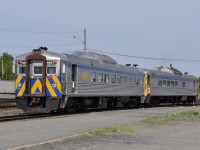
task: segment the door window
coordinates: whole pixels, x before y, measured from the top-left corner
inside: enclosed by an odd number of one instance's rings
[[[40,66],[34,66],[34,74],[42,74],[42,67]]]

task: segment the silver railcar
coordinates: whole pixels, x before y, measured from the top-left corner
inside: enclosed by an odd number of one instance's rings
[[[155,70],[141,69],[136,67],[119,65],[116,61],[109,57],[109,56],[92,52],[77,52],[71,55],[69,54],[61,54],[49,51],[45,48],[38,48],[40,49],[35,49],[30,53],[19,56],[16,60],[17,64],[16,73],[16,89],[15,93],[18,108],[22,109],[27,113],[48,113],[52,111],[73,111],[91,108],[122,107],[122,106],[129,107],[152,103],[169,102],[175,103],[180,102],[192,102],[196,100],[196,77],[183,74],[175,75],[175,69],[165,68],[158,68]]]

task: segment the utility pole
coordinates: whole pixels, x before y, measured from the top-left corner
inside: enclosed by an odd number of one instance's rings
[[[85,30],[80,32],[84,32],[84,40],[83,40],[80,38],[76,36],[73,36],[73,38],[78,38],[84,45],[84,51],[86,54],[86,28],[83,29]]]
[[[3,65],[4,67],[3,62],[3,58],[2,61],[2,78],[3,80],[4,72],[4,68]]]
[[[84,45],[84,52],[86,52],[86,27],[84,30],[84,43],[83,41]]]

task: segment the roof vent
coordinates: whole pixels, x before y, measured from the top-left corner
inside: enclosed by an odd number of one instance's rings
[[[46,52],[48,48],[46,47],[39,47],[38,49],[34,49],[32,50],[32,54],[38,54],[39,55],[43,53],[41,52],[45,50]]]
[[[170,68],[172,72],[177,75],[182,75],[182,72],[177,69],[172,67],[172,64],[170,64],[170,67],[169,70]]]
[[[137,64],[133,64],[133,68],[134,66],[135,68],[139,65]]]
[[[48,50],[48,48],[46,47],[41,47],[38,49],[44,50]]]

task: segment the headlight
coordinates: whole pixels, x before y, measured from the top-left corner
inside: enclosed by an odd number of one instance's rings
[[[53,85],[52,83],[52,88],[56,88],[57,86],[58,85],[54,83]]]
[[[21,88],[22,84],[20,83],[18,83],[17,86],[19,88]]]

